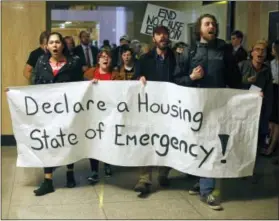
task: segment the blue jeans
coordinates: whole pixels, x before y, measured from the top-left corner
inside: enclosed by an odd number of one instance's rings
[[[208,195],[214,190],[215,186],[215,179],[213,178],[203,178],[201,177],[199,182],[200,186],[200,194],[202,197],[206,197]]]

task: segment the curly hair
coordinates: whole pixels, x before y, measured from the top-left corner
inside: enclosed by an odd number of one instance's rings
[[[219,33],[219,29],[216,17],[214,15],[208,14],[204,14],[200,16],[197,20],[195,24],[195,34],[196,40],[198,40],[199,42],[201,35],[201,31],[202,19],[205,18],[211,18],[216,24],[216,37],[217,37]]]

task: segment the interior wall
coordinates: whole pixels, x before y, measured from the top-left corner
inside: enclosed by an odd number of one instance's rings
[[[236,3],[235,29],[241,30],[245,36],[243,44],[245,48],[250,49],[253,44],[258,40],[263,39],[268,40],[268,33],[269,11],[278,11],[279,7],[278,1],[255,1],[251,2],[245,1],[237,1]]]
[[[1,3],[2,5],[2,30],[5,30],[5,34],[3,34],[1,39],[2,49],[2,98],[1,102],[2,106],[2,110],[1,135],[8,135],[13,134],[11,121],[6,95],[3,91],[6,87],[13,86],[20,86],[27,85],[28,81],[23,76],[23,69],[30,52],[39,46],[39,36],[41,32],[45,30],[46,22],[45,18],[46,10],[46,3],[41,1],[5,1]]]

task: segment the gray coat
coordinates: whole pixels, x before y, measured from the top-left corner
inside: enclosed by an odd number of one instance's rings
[[[188,54],[185,58],[185,61],[178,66],[177,67],[175,73],[175,82],[178,84],[190,87],[215,88],[224,88],[228,86],[232,88],[241,88],[241,75],[238,68],[235,60],[228,46],[224,41],[220,39],[216,39],[208,44],[197,42],[196,48],[188,50]],[[205,73],[205,75],[202,79],[195,81],[191,81],[190,75],[194,68],[200,65],[202,66]]]
[[[261,71],[257,72],[255,70],[252,65],[252,61],[250,60],[245,60],[247,61],[243,61],[238,64],[240,71],[242,75],[242,88],[244,89],[248,89],[251,87],[251,83],[248,82],[248,78],[254,76],[256,76],[256,81],[254,85],[261,88],[264,95],[263,104],[266,113],[265,114],[268,119],[272,111],[273,95],[272,75],[270,66],[267,64],[263,64]]]

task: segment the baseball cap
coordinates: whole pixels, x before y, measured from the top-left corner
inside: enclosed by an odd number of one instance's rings
[[[164,32],[168,34],[169,36],[169,29],[165,26],[160,25],[160,26],[155,27],[153,30],[153,37],[154,35],[155,34],[159,34]]]
[[[139,44],[141,42],[139,40],[135,39],[131,41],[131,44]]]
[[[124,35],[120,37],[120,41],[123,40],[130,41],[130,39],[128,35]]]

